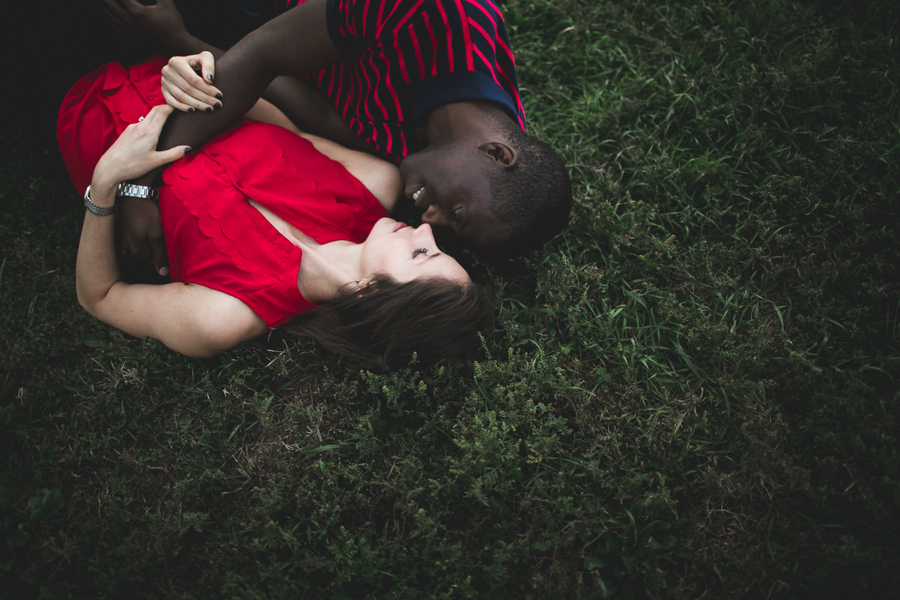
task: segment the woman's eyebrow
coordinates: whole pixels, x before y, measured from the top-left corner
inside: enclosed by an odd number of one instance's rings
[[[429,261],[433,259],[444,255],[441,253],[435,253],[437,254],[430,255],[427,257],[425,261],[419,261],[421,265],[427,264],[428,262]]]

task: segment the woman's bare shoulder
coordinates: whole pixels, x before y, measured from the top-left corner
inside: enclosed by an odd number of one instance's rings
[[[150,337],[160,341],[173,350],[189,356],[208,357],[268,332],[267,324],[242,301],[223,292],[196,284],[173,283],[162,285],[135,285],[119,282],[112,287],[104,300],[94,313],[98,319],[136,337]]]

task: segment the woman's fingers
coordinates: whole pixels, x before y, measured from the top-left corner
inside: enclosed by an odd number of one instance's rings
[[[165,151],[157,152],[156,157],[157,162],[156,166],[161,166],[175,161],[190,153],[192,150],[188,145],[181,145]]]
[[[174,111],[173,107],[165,104],[161,104],[151,108],[151,109],[142,121],[134,125],[139,126],[142,122],[144,127],[149,129],[158,136],[169,115]]]
[[[178,79],[173,75],[167,80],[162,80],[162,91],[167,103],[171,105],[175,108],[187,112],[192,112],[196,110],[211,112],[216,108],[216,104],[220,104],[216,98],[201,94],[195,91],[191,92],[192,89],[189,84]]]
[[[199,64],[203,82],[209,82],[211,88],[215,77],[215,61],[213,55],[208,51],[204,51],[192,58],[196,58]]]
[[[207,51],[199,54],[186,57],[173,57],[162,70],[162,89],[167,102],[180,110],[187,111],[192,108],[209,112],[221,106],[222,93],[210,83],[214,77],[215,66],[212,54]]]
[[[102,156],[94,171],[94,181],[110,185],[124,181],[128,181],[145,174],[157,168],[184,156],[190,149],[186,146],[179,146],[159,153],[156,148],[161,130],[166,120],[174,109],[167,105],[160,105],[155,107],[144,117],[143,121],[129,125],[115,142]]]
[[[166,105],[156,105],[148,114],[142,123],[135,124],[138,126],[142,125],[149,130],[145,133],[148,137],[151,146],[149,159],[153,169],[154,168],[167,164],[181,158],[190,152],[191,148],[186,145],[181,145],[162,151],[155,151],[155,147],[160,133],[168,117],[174,111],[173,107]]]
[[[171,106],[176,109],[183,112],[193,112],[196,110],[194,107],[184,103],[180,101],[165,88],[162,89],[162,93],[167,105]]]

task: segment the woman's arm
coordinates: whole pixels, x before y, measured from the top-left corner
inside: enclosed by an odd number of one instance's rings
[[[93,316],[134,336],[157,338],[172,349],[191,356],[209,356],[264,333],[268,329],[265,323],[242,302],[226,294],[200,286],[175,283],[162,286],[132,285],[121,282],[114,246],[115,224],[113,216],[99,216],[87,210],[76,265],[76,290],[79,302]],[[159,131],[171,108],[161,106],[153,109],[142,123],[131,125],[100,160],[95,171],[90,190],[90,201],[100,209],[114,205],[117,184],[159,164],[170,162],[186,151],[182,146],[166,152],[154,151]]]
[[[102,208],[114,207],[116,188],[119,183],[130,180],[150,170],[184,156],[191,149],[184,146],[175,147],[163,152],[155,151],[160,130],[173,109],[165,105],[153,108],[141,122],[129,126],[99,160],[94,170],[90,192],[91,203]],[[113,243],[115,225],[111,216],[98,216],[88,210],[83,230],[76,272],[79,301],[86,307],[92,306],[98,298],[103,298],[111,287],[120,278]]]
[[[174,351],[193,357],[208,357],[265,334],[268,330],[266,323],[241,301],[222,292],[201,286],[179,283],[162,285],[128,284],[117,280],[107,291],[106,295],[89,305],[83,300],[82,305],[97,319],[130,335],[141,338],[148,337],[158,340]]]

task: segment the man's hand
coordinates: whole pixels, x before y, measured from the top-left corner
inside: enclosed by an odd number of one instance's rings
[[[195,55],[172,57],[162,71],[162,78],[161,82],[163,95],[167,103],[175,108],[184,112],[193,112],[197,110],[211,112],[216,108],[220,108],[223,97],[220,91],[211,84],[215,75],[215,61],[211,52],[205,51]]]
[[[104,10],[116,29],[127,36],[138,34],[158,43],[173,51],[179,47],[180,40],[188,35],[182,16],[175,6],[174,0],[157,0],[155,4],[145,5],[137,0],[100,0]]]
[[[160,218],[160,212],[157,202],[153,200],[140,198],[119,198],[118,215],[123,249],[132,255],[138,257],[148,264],[152,264],[160,275],[168,275],[169,271],[165,240]]]
[[[158,137],[163,125],[173,110],[170,106],[161,105],[153,108],[141,122],[129,125],[116,141],[103,155],[95,168],[92,180],[92,189],[114,189],[117,182],[133,179],[184,156],[190,149],[185,146],[178,146],[161,152],[156,150]],[[119,208],[119,217],[124,250],[152,264],[161,276],[169,273],[165,242],[158,205],[155,200],[136,198],[122,198]]]

